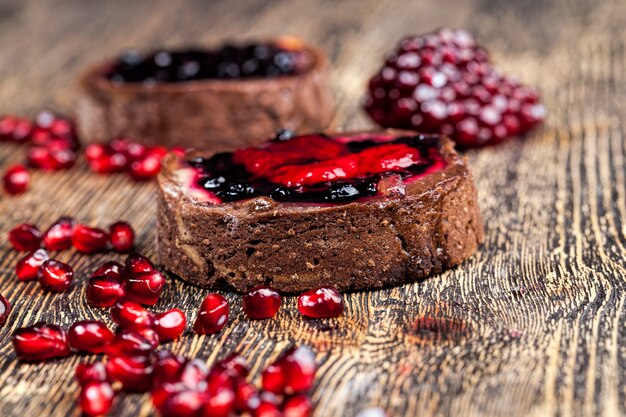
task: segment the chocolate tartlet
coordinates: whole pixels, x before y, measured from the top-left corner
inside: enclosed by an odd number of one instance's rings
[[[130,53],[96,66],[85,73],[81,79],[82,93],[77,102],[76,115],[81,136],[88,141],[99,141],[119,137],[128,137],[153,145],[176,146],[217,151],[230,150],[262,143],[279,128],[286,128],[296,131],[317,131],[326,128],[332,117],[333,105],[326,74],[326,58],[322,52],[291,38],[282,38],[265,43],[223,47],[211,50],[158,51],[148,54]]]
[[[273,140],[257,148],[240,149],[232,153],[191,154],[182,160],[174,155],[167,156],[159,180],[158,209],[158,253],[164,266],[185,280],[204,287],[231,287],[241,292],[263,283],[283,292],[297,292],[321,286],[332,286],[340,290],[372,289],[414,281],[460,263],[474,252],[484,236],[472,175],[465,158],[459,157],[447,138],[404,131],[391,131],[309,135],[293,137],[284,130]]]

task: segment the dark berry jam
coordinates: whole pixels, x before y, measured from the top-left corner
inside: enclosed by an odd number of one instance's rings
[[[145,54],[137,52],[128,52],[119,57],[106,76],[114,83],[175,83],[208,79],[234,79],[278,77],[299,74],[309,69],[312,65],[314,58],[310,51],[302,48],[294,42],[278,42],[277,43],[236,45],[226,45],[218,49],[212,50],[195,49],[172,51],[160,50]]]
[[[396,136],[374,136],[370,134],[330,137],[322,134],[294,136],[289,131],[280,131],[275,139],[260,147],[237,150],[233,153],[219,153],[210,158],[194,158],[186,162],[195,169],[192,187],[207,192],[213,202],[232,202],[265,195],[279,202],[314,203],[345,203],[380,195],[388,195],[383,191],[392,188],[394,181],[404,183],[443,168],[446,164],[439,151],[439,137],[434,135]]]

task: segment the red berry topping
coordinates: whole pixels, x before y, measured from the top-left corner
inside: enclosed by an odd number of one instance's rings
[[[69,265],[53,259],[46,260],[40,269],[39,282],[43,289],[47,291],[60,292],[66,291],[71,285],[74,275],[73,268]]]
[[[1,294],[0,295],[0,327],[2,327],[6,322],[9,315],[11,311],[11,305],[7,299]]]
[[[101,416],[106,414],[112,406],[115,394],[113,389],[108,382],[91,381],[82,386],[79,397],[79,405],[84,415],[91,416]]]
[[[100,276],[104,276],[115,280],[122,283],[124,272],[124,266],[117,262],[113,261],[108,261],[103,264],[95,271],[92,273],[92,277]]]
[[[75,378],[79,385],[84,385],[89,382],[101,382],[108,381],[105,364],[101,362],[95,362],[91,364],[82,363],[77,366],[75,372]]]
[[[79,252],[89,254],[101,251],[105,249],[108,242],[108,236],[106,232],[98,228],[94,228],[79,224],[75,226],[73,232],[71,240],[73,245]]]
[[[72,217],[60,217],[44,234],[43,241],[45,248],[52,251],[56,251],[68,249],[72,246],[72,238],[73,230],[77,222]]]
[[[396,50],[389,54],[382,69],[371,78],[364,107],[374,121],[385,127],[394,127],[448,135],[464,147],[482,146],[497,143],[508,137],[525,132],[542,122],[545,116],[545,109],[539,102],[537,91],[522,85],[514,79],[503,75],[490,62],[488,53],[477,44],[471,34],[463,30],[442,29],[434,33],[402,39]]]
[[[124,329],[116,335],[113,341],[106,346],[106,353],[110,356],[148,356],[155,350],[158,345],[159,341],[158,335],[152,329],[146,328],[148,329],[134,330]]]
[[[103,352],[106,346],[113,340],[114,336],[112,332],[107,328],[105,324],[99,321],[80,321],[73,324],[68,331],[68,339],[71,347],[77,350],[93,353],[99,353]]]
[[[154,325],[154,329],[157,333],[161,341],[173,340],[179,337],[184,332],[186,325],[186,317],[183,311],[179,309],[172,309],[156,315],[156,321]]]
[[[308,396],[302,394],[298,394],[289,398],[284,402],[283,409],[284,417],[309,417],[313,410],[313,406]]]
[[[14,116],[4,116],[0,118],[0,141],[10,141],[22,143],[27,141],[30,139],[32,131],[32,125],[30,121],[26,119]]]
[[[19,194],[25,192],[28,188],[30,181],[30,175],[27,169],[23,165],[19,164],[10,167],[5,173],[3,178],[4,184],[4,188],[6,192],[12,195]]]
[[[308,291],[302,294],[298,298],[298,308],[301,314],[307,317],[316,318],[328,318],[340,316],[343,312],[344,308],[343,297],[338,291],[332,288],[320,288]]]
[[[42,239],[42,234],[36,226],[31,224],[22,224],[13,228],[8,234],[9,240],[14,248],[19,251],[35,251],[40,247]]]
[[[70,350],[66,333],[61,327],[40,322],[30,327],[20,328],[13,333],[13,345],[19,359],[25,361],[44,361],[49,359],[65,357],[70,354]]]
[[[134,240],[135,236],[134,232],[132,228],[129,223],[123,222],[117,222],[110,226],[109,235],[111,243],[115,251],[125,253],[132,251],[134,244]]]
[[[228,321],[229,311],[228,301],[222,296],[218,294],[208,294],[200,306],[200,309],[194,325],[194,332],[201,334],[213,334],[219,332],[224,328]]]
[[[94,307],[110,307],[125,294],[123,285],[119,280],[106,276],[94,276],[89,279],[86,292],[86,297],[88,304]]]
[[[119,299],[111,308],[111,317],[113,321],[119,325],[121,329],[140,330],[150,328],[154,325],[155,319],[154,315],[139,304],[129,299]]]
[[[164,276],[158,270],[154,270],[149,272],[130,274],[127,273],[124,290],[126,295],[131,299],[145,305],[155,305],[166,283]]]
[[[279,309],[282,301],[282,298],[280,294],[269,287],[261,286],[251,290],[243,296],[243,308],[249,318],[256,319],[265,319],[273,317]]]
[[[143,356],[116,356],[110,358],[106,365],[107,371],[107,375],[114,381],[120,382],[126,391],[139,392],[146,392],[152,387],[152,376],[153,368],[151,359]]]
[[[20,281],[29,281],[38,279],[41,267],[49,258],[48,253],[43,249],[39,249],[34,252],[29,253],[16,264],[16,275]]]

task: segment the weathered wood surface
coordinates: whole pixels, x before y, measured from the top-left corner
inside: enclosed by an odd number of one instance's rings
[[[424,32],[440,26],[467,27],[475,31],[504,68],[541,87],[550,115],[546,128],[526,139],[471,154],[486,225],[486,242],[477,255],[459,267],[421,283],[387,290],[347,295],[347,313],[339,320],[307,321],[298,315],[290,298],[276,319],[251,323],[242,316],[239,296],[229,295],[233,309],[231,323],[220,335],[199,337],[189,334],[170,345],[175,351],[213,361],[236,349],[251,360],[254,373],[292,342],[309,344],[316,350],[321,367],[312,399],[318,403],[316,417],[351,416],[365,406],[382,406],[393,416],[457,415],[556,416],[626,415],[626,201],[626,147],[624,143],[626,112],[626,5],[623,1],[563,0],[553,1],[374,1],[158,1],[0,0],[0,112],[29,113],[45,105],[70,108],[75,75],[84,65],[128,47],[213,42],[222,38],[277,34],[296,34],[327,49],[334,65],[333,84],[339,105],[334,127],[362,128],[369,125],[358,105],[367,77],[377,68],[382,56],[403,34]],[[117,259],[117,255],[82,256],[69,250],[58,257],[75,265],[78,272],[77,285],[70,294],[43,294],[35,283],[19,284],[12,272],[19,255],[0,239],[0,290],[15,306],[8,325],[0,330],[0,416],[78,415],[72,373],[76,364],[90,358],[77,356],[41,366],[17,363],[8,335],[16,328],[42,319],[67,326],[76,319],[107,318],[105,311],[88,308],[83,301],[85,276],[103,259]],[[32,191],[20,197],[0,200],[0,235],[25,220],[46,226],[59,215],[68,213],[85,222],[104,226],[120,218],[132,221],[139,233],[139,251],[154,256],[154,185],[136,185],[122,176],[100,177],[88,173],[83,165],[66,173],[35,174]],[[183,306],[192,319],[205,291],[172,280],[158,309]],[[117,402],[112,416],[150,416],[148,397],[128,396]],[[0,146],[1,167],[21,158],[22,150],[9,145]],[[428,331],[433,321],[440,324],[439,331]]]

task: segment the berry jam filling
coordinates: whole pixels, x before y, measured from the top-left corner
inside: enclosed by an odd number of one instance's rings
[[[208,79],[230,79],[275,77],[301,74],[311,67],[314,58],[310,52],[300,47],[297,42],[285,40],[266,44],[226,45],[216,50],[205,50],[195,49],[175,51],[167,51],[161,50],[146,54],[135,52],[128,52],[119,57],[107,74],[108,79],[115,83],[175,83]]]
[[[219,153],[210,158],[194,158],[186,162],[196,169],[194,185],[210,194],[210,201],[223,202],[237,201],[259,196],[268,196],[280,202],[329,203],[344,203],[378,195],[385,195],[391,178],[395,178],[400,184],[443,168],[445,164],[438,147],[439,141],[437,136],[416,135],[412,136],[373,136],[362,134],[346,137],[331,137],[320,134],[293,137],[289,132],[281,131],[275,139],[258,148],[241,149],[231,153]]]

